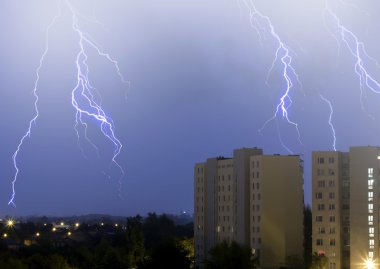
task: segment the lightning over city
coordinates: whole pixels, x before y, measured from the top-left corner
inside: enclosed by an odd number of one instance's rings
[[[123,146],[120,140],[115,136],[115,125],[111,117],[106,114],[102,107],[100,102],[95,99],[102,99],[94,97],[98,94],[90,82],[89,75],[90,69],[87,63],[88,57],[85,46],[87,46],[95,50],[99,56],[104,58],[113,65],[122,83],[128,83],[124,78],[121,72],[117,61],[112,58],[108,53],[104,52],[98,44],[86,33],[82,31],[79,26],[79,21],[77,12],[71,3],[67,0],[61,0],[59,3],[59,14],[54,17],[52,21],[48,26],[46,30],[45,43],[45,49],[40,59],[39,64],[36,70],[36,79],[34,85],[33,93],[35,98],[34,106],[35,110],[35,114],[30,121],[26,132],[20,139],[17,149],[13,155],[13,164],[16,171],[12,181],[12,194],[8,203],[15,206],[16,190],[15,186],[21,169],[18,164],[18,156],[26,139],[31,137],[32,133],[32,128],[35,124],[39,116],[38,102],[39,100],[38,90],[40,78],[40,71],[44,63],[45,58],[49,51],[49,35],[51,30],[58,18],[62,17],[62,8],[67,7],[72,15],[72,30],[77,34],[79,50],[76,59],[75,64],[77,71],[77,83],[71,93],[71,103],[75,110],[75,123],[74,128],[78,138],[78,144],[79,146],[80,134],[79,126],[83,126],[84,139],[92,145],[98,154],[98,147],[88,138],[87,133],[88,120],[91,118],[99,124],[101,133],[113,144],[114,148],[112,159],[112,163],[120,170],[120,174],[119,187],[121,184],[121,179],[124,175],[124,170],[117,160]]]
[[[0,207],[0,224],[11,216],[16,230],[21,222],[14,216],[109,214],[124,216],[154,212],[173,214],[184,211],[194,213],[198,197],[200,212],[203,205],[201,196],[193,183],[200,184],[199,192],[208,188],[204,169],[215,159],[217,169],[233,171],[239,167],[234,162],[238,154],[261,154],[282,162],[281,158],[301,160],[304,200],[306,204],[316,197],[312,181],[315,152],[327,152],[322,165],[341,165],[330,158],[349,155],[350,147],[364,145],[380,145],[380,49],[380,37],[378,33],[380,2],[368,0],[277,1],[255,0],[178,0],[144,1],[51,0],[15,1],[0,3],[0,64],[0,113],[3,117],[0,162]],[[257,155],[260,165],[254,162],[254,169],[259,170],[266,165]],[[254,172],[255,180],[265,176],[260,171]],[[7,233],[7,240],[13,239],[11,228]],[[59,224],[55,233],[61,232]]]
[[[278,119],[279,116],[289,124],[294,127],[297,133],[299,143],[302,144],[298,123],[297,123],[290,119],[289,114],[289,110],[292,105],[293,101],[291,97],[291,91],[297,84],[302,87],[299,77],[293,65],[293,54],[288,46],[284,43],[279,35],[276,31],[271,19],[258,11],[253,1],[251,0],[243,0],[244,5],[249,9],[251,26],[255,29],[258,34],[260,43],[264,42],[262,36],[267,32],[269,32],[273,40],[277,43],[277,47],[272,64],[268,72],[266,83],[269,84],[269,79],[273,70],[276,65],[280,65],[282,70],[282,77],[285,85],[281,92],[279,100],[275,108],[275,111],[272,117],[267,120],[259,130],[260,134],[264,130],[268,123]],[[289,146],[284,143],[278,125],[277,126],[279,133],[280,141],[282,145],[289,153],[293,153]]]

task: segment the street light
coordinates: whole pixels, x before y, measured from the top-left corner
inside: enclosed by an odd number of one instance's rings
[[[14,226],[15,222],[13,219],[8,219],[6,223],[6,225],[8,228],[12,228]]]
[[[366,268],[369,269],[374,269],[375,267],[374,263],[372,259],[368,259],[366,262]]]

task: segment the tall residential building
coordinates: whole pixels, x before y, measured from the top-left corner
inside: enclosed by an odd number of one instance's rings
[[[328,258],[328,269],[349,268],[349,260],[346,258],[349,257],[349,218],[348,220],[349,212],[349,154],[335,151],[326,151],[324,152],[313,152],[312,157],[312,182],[313,198],[312,202],[313,230],[312,234],[313,242],[313,251]]]
[[[366,268],[371,269],[379,266],[379,245],[380,241],[379,226],[379,202],[380,187],[379,183],[380,161],[380,147],[351,147],[348,153],[338,152],[313,152],[313,173],[312,177],[313,199],[313,251],[328,258],[328,269]]]
[[[286,258],[295,255],[302,257],[303,245],[303,166],[299,156],[263,155],[262,149],[252,148],[235,149],[233,158],[220,157],[207,159],[206,163],[199,163],[195,165],[194,176],[194,230],[196,263],[199,268],[207,257],[208,251],[218,243],[225,241],[229,242],[234,241],[252,248],[253,253],[259,258],[260,268],[277,268],[286,265]]]

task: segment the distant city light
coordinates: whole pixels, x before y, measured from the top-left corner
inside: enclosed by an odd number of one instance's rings
[[[64,222],[61,222],[60,225],[63,226],[64,226]]]
[[[55,226],[54,228],[53,226],[52,231],[55,232],[56,230]]]
[[[44,222],[44,226],[47,226],[46,222],[45,224]]]
[[[101,226],[104,226],[104,223],[101,223]]]
[[[6,226],[10,228],[12,228],[14,226],[15,222],[13,219],[9,219],[8,221],[7,219],[7,223]]]
[[[79,223],[75,223],[75,227],[79,227],[80,224]]]
[[[67,235],[69,236],[73,233],[70,232],[68,232]]]
[[[118,227],[118,224],[116,222],[115,227]]]
[[[8,236],[5,232],[3,235],[4,239],[5,238]]]
[[[39,237],[40,235],[39,231],[38,233],[37,231],[36,236]]]

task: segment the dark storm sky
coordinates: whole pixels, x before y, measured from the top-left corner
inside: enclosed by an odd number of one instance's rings
[[[193,211],[193,165],[210,157],[221,155],[230,156],[234,148],[258,146],[268,154],[278,153],[287,154],[280,142],[275,121],[268,124],[260,136],[258,131],[273,114],[284,85],[280,68],[275,67],[266,86],[265,81],[274,56],[276,45],[269,33],[265,34],[261,45],[256,31],[250,26],[248,9],[237,0],[149,0],[71,1],[82,15],[79,22],[82,29],[87,32],[113,57],[118,60],[121,71],[130,83],[128,88],[120,82],[111,64],[96,54],[94,50],[89,50],[90,79],[102,96],[104,109],[113,119],[116,125],[116,135],[125,146],[118,160],[126,170],[121,193],[118,189],[118,170],[109,164],[113,148],[101,135],[95,122],[90,122],[89,135],[99,147],[100,157],[82,140],[87,158],[83,157],[77,145],[74,128],[75,112],[71,104],[70,95],[76,81],[75,57],[78,51],[78,38],[72,30],[70,12],[65,8],[50,33],[49,50],[40,73],[39,94],[40,116],[33,127],[31,139],[27,139],[19,155],[20,174],[16,186],[16,208],[7,205],[11,192],[11,181],[15,171],[12,164],[12,156],[33,115],[33,85],[36,77],[35,72],[44,49],[46,28],[56,14],[58,1],[43,0],[33,1],[3,0],[0,5],[0,92],[2,123],[0,146],[0,215],[11,214],[65,215],[70,214],[103,213],[125,215],[154,211],[176,213],[182,210]],[[295,130],[279,118],[278,125],[283,140],[292,151],[303,156],[305,163],[305,198],[310,203],[310,156],[312,150],[332,150],[332,132],[328,122],[330,109],[319,97],[320,92],[334,104],[333,122],[336,130],[338,150],[347,151],[350,145],[380,145],[380,96],[369,92],[364,95],[365,112],[361,109],[359,83],[353,69],[354,61],[345,46],[339,47],[325,25],[322,16],[325,1],[285,0],[257,0],[256,5],[259,10],[270,17],[277,32],[293,51],[293,62],[304,87],[294,87],[291,95],[294,102],[289,111],[289,117],[299,124],[302,146],[298,143]],[[379,1],[358,0],[346,2],[328,1],[346,26],[354,31],[365,43],[368,54],[380,60],[378,27],[380,19],[376,12],[380,10]],[[380,81],[380,70],[374,62],[369,62],[368,69]]]

